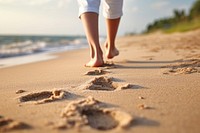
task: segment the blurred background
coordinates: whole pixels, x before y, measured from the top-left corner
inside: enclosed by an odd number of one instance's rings
[[[34,54],[44,52],[55,52],[83,48],[88,47],[81,22],[78,18],[78,6],[76,0],[0,0],[0,59],[13,57]],[[186,31],[196,29],[200,27],[200,0],[124,0],[124,14],[121,21],[121,23],[118,36],[131,35],[155,32],[156,31],[161,31],[167,33]],[[100,38],[102,42],[105,39],[106,29],[103,16],[102,15],[102,10],[100,10]]]

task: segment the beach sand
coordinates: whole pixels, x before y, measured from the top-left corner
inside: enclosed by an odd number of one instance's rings
[[[12,131],[17,132],[43,133],[60,132],[74,133],[79,132],[96,133],[101,132],[132,133],[136,132],[145,133],[200,133],[200,42],[200,30],[189,32],[171,34],[167,35],[159,33],[144,35],[120,37],[116,42],[121,54],[114,59],[108,61],[106,66],[101,68],[86,68],[82,66],[89,60],[89,49],[84,49],[64,52],[51,55],[57,57],[49,60],[2,68],[0,70],[0,132]]]

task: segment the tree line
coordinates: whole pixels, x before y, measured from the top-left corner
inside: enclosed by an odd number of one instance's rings
[[[173,12],[173,16],[155,20],[154,22],[148,25],[147,24],[146,33],[147,33],[159,30],[161,29],[162,30],[169,29],[173,27],[174,26],[178,25],[180,23],[185,22],[189,22],[195,19],[200,19],[200,0],[196,0],[190,9],[189,14],[186,14],[185,10],[181,10],[175,9]]]

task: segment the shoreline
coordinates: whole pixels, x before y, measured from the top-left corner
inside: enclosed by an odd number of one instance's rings
[[[39,53],[41,54],[37,54],[22,56],[8,58],[0,59],[0,69],[4,68],[13,67],[26,64],[33,63],[37,62],[50,60],[55,59],[58,57],[54,55],[49,53]]]
[[[21,65],[32,63],[44,61],[46,61],[58,58],[57,54],[64,53],[70,51],[74,51],[82,49],[86,49],[88,47],[81,47],[79,48],[63,50],[53,51],[37,53],[26,55],[19,56],[13,57],[4,58],[0,58],[0,69],[5,68],[12,67],[16,66]]]

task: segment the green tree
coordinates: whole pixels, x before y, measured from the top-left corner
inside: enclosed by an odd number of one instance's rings
[[[174,12],[174,20],[177,22],[184,21],[182,20],[186,19],[186,17],[185,10],[181,10],[175,9]]]
[[[195,18],[195,17],[199,17],[200,15],[200,0],[196,0],[196,2],[195,2],[190,10],[190,17]]]

